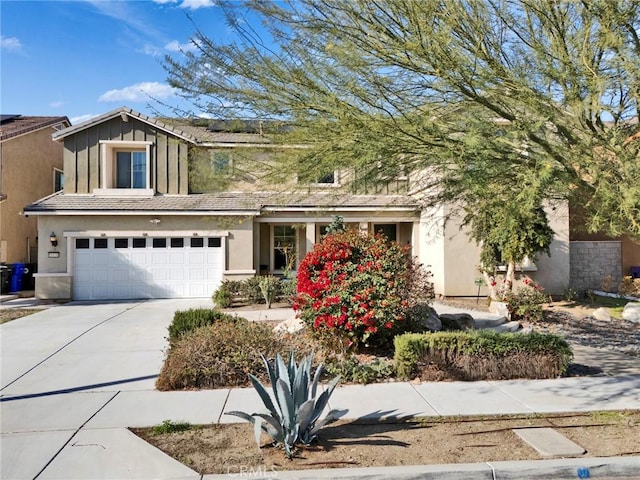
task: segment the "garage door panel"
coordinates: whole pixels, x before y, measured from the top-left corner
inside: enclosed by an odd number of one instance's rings
[[[189,238],[185,239],[181,248],[179,242],[173,246],[168,238],[165,246],[153,248],[153,241],[148,241],[138,248],[133,248],[134,240],[130,238],[125,242],[119,240],[119,248],[115,248],[116,241],[110,237],[107,241],[107,248],[95,248],[95,241],[90,239],[88,248],[85,240],[74,252],[74,299],[116,299],[209,297],[222,281],[224,266],[223,249],[219,247],[209,247],[205,239],[204,246],[192,247]]]
[[[188,275],[188,280],[191,281],[204,281],[206,278],[207,273],[207,269],[202,267],[203,266],[193,266],[192,268],[188,269],[187,273]]]

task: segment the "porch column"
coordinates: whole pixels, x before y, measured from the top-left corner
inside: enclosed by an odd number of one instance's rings
[[[306,240],[305,247],[306,249],[305,254],[312,250],[313,246],[316,242],[316,227],[315,223],[307,223],[306,226],[306,237],[305,235]]]

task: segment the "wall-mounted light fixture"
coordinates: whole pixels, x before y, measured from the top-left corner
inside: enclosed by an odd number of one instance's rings
[[[161,221],[161,220],[157,218],[154,218],[150,220],[150,224],[151,223],[155,226],[157,226]]]
[[[49,238],[50,242],[53,247],[56,247],[58,244],[58,240],[56,234],[53,232],[52,232]]]

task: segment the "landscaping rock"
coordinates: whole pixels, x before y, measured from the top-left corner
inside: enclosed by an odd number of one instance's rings
[[[284,321],[278,324],[273,330],[277,332],[281,332],[296,333],[304,328],[304,324],[301,319],[295,317]]]
[[[499,333],[514,332],[518,331],[522,328],[521,324],[517,321],[512,321],[492,328],[491,329]]]
[[[431,331],[438,331],[442,330],[442,322],[434,309],[426,318],[422,317],[421,323],[423,327]]]
[[[498,318],[492,319],[474,319],[476,329],[484,329],[493,328],[508,322],[508,319],[503,316]]]
[[[442,330],[466,330],[475,328],[475,322],[472,316],[466,313],[460,313],[456,314],[441,314],[440,318],[442,325]]]
[[[508,306],[506,302],[502,302],[492,301],[489,306],[489,311],[492,313],[503,316],[507,318],[510,318],[510,314],[508,308]]]
[[[442,323],[437,313],[433,308],[426,304],[419,304],[414,306],[408,311],[409,318],[416,322],[429,331],[438,331],[442,330]]]
[[[622,315],[622,319],[636,323],[640,323],[640,302],[631,302],[626,304],[623,310]]]
[[[604,307],[600,307],[593,312],[591,316],[597,320],[604,321],[610,321],[611,317],[608,310]]]

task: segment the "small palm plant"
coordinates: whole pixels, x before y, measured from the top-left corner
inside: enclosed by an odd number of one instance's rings
[[[332,380],[325,391],[316,399],[318,382],[323,369],[322,365],[318,366],[312,378],[311,369],[313,354],[304,357],[297,366],[292,351],[287,365],[280,354],[276,354],[273,368],[265,357],[261,355],[268,372],[275,400],[274,402],[263,384],[254,375],[249,374],[250,381],[260,396],[268,412],[248,414],[240,411],[230,411],[225,414],[239,417],[253,423],[256,442],[260,447],[261,432],[265,432],[278,444],[283,446],[287,458],[293,456],[296,444],[308,445],[316,439],[318,431],[324,426],[334,422],[348,411],[332,409],[323,420],[318,421],[341,377]]]

